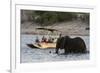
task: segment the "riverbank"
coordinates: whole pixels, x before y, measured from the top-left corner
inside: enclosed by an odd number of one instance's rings
[[[52,25],[48,26],[43,26],[46,28],[52,28],[58,30],[62,32],[62,34],[67,35],[76,35],[85,36],[89,36],[89,29],[86,28],[89,28],[89,25],[85,23],[78,20],[77,21],[73,21],[58,23],[56,23]],[[41,34],[45,34],[45,32],[40,32],[36,31],[36,28],[40,27],[42,27],[34,23],[30,22],[26,22],[22,24],[21,25],[21,34],[38,34],[36,33]]]

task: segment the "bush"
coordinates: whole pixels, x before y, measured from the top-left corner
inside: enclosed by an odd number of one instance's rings
[[[59,12],[45,11],[34,11],[33,14],[33,18],[34,20],[33,21],[40,24],[42,26],[52,25],[53,24],[57,22],[69,21],[73,19],[76,15],[76,13],[66,12]]]

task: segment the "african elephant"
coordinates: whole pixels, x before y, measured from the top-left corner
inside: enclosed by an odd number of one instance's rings
[[[86,47],[85,43],[83,39],[79,37],[71,38],[68,36],[63,36],[65,37],[60,37],[57,39],[56,48],[56,52],[58,55],[59,49],[64,49],[64,53],[66,54],[71,53],[85,53],[86,51]]]

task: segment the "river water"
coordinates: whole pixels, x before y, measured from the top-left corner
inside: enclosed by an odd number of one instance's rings
[[[35,39],[37,35],[27,35],[23,34],[22,36],[21,34],[21,43],[20,56],[21,54],[20,61],[22,63],[32,63],[41,62],[45,62],[60,61],[66,61],[81,60],[89,60],[89,53],[81,54],[74,54],[62,55],[64,54],[58,55],[54,53],[55,51],[55,49],[39,49],[33,48],[33,49],[28,47],[26,44],[33,43],[35,42]],[[89,36],[78,36],[80,37],[85,41],[88,52],[89,50]],[[64,51],[65,50],[60,50],[60,53],[63,53]],[[41,37],[43,36],[39,36],[39,39],[43,38]],[[77,37],[75,36],[70,36],[73,37]],[[48,37],[47,35],[46,37]]]

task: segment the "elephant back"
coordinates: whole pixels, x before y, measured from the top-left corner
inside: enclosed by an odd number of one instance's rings
[[[64,48],[66,52],[72,52],[76,53],[81,52],[86,52],[86,47],[85,43],[83,39],[79,37],[71,38],[69,36],[65,36],[63,42],[64,40],[63,44],[63,48]]]

